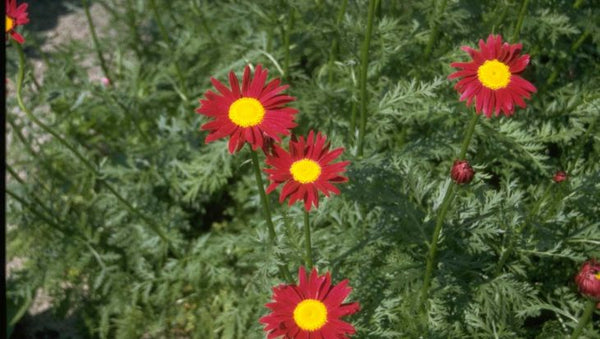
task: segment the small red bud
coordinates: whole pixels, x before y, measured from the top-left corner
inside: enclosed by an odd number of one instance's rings
[[[583,264],[579,272],[575,278],[575,281],[581,293],[594,299],[600,301],[600,264],[595,259],[591,259]]]
[[[111,82],[109,78],[105,77],[102,77],[101,80],[101,82],[104,87],[107,87],[111,86]]]
[[[563,182],[563,181],[567,180],[568,176],[567,176],[566,172],[562,171],[557,171],[553,177],[553,180],[557,183]]]
[[[469,183],[473,179],[474,173],[473,169],[466,160],[455,160],[451,172],[451,177],[456,183],[460,184]]]

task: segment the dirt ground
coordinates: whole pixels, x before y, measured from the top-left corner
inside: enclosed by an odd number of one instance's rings
[[[90,81],[99,81],[102,77],[101,69],[95,63],[92,44],[86,17],[79,0],[36,0],[29,2],[29,13],[30,23],[23,29],[28,31],[26,38],[34,39],[31,35],[35,35],[35,41],[39,42],[41,51],[47,53],[70,40],[83,40],[89,43],[89,57],[84,61],[82,66],[86,67]],[[76,312],[70,311],[65,319],[58,319],[54,316],[52,299],[42,289],[38,289],[33,302],[27,313],[15,327],[11,339],[76,339],[85,338],[84,334],[77,329],[82,328],[81,319],[77,317]],[[109,16],[105,9],[98,4],[92,4],[90,10],[98,35],[112,34],[109,23]],[[33,67],[33,73],[38,83],[43,84],[44,74],[46,66],[40,57],[27,52],[27,45],[26,52]],[[5,267],[7,277],[13,272],[21,269],[26,258],[10,258]],[[9,79],[7,86],[7,92],[9,96],[15,93],[13,79]],[[7,148],[10,148],[10,130],[7,134]],[[24,116],[18,109],[14,113]],[[18,227],[18,225],[7,225],[7,227]],[[42,134],[40,138],[46,138]]]

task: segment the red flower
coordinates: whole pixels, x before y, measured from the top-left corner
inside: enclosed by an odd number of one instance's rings
[[[17,7],[16,0],[6,0],[5,4],[6,18],[6,29],[5,33],[10,34],[13,39],[19,43],[23,44],[25,40],[21,35],[14,30],[17,26],[27,24],[29,20],[27,11],[28,5],[27,3],[23,3],[18,6]]]
[[[562,171],[557,171],[553,177],[553,180],[557,183],[563,182],[563,181],[567,180],[568,176],[567,176],[566,172]]]
[[[206,99],[200,101],[201,106],[195,111],[199,113],[215,119],[205,124],[200,128],[211,131],[206,138],[206,143],[229,136],[229,152],[233,153],[240,150],[247,141],[254,150],[263,146],[265,137],[270,137],[279,142],[281,141],[279,134],[290,135],[290,129],[296,126],[294,122],[294,116],[297,112],[295,108],[283,107],[288,103],[295,100],[295,97],[279,94],[289,86],[279,86],[281,80],[275,79],[265,85],[268,71],[257,64],[252,80],[250,73],[250,67],[246,66],[243,76],[241,90],[236,76],[232,71],[229,75],[230,89],[212,77],[211,82],[220,94],[208,90],[205,94]]]
[[[584,263],[576,277],[575,276],[575,281],[578,286],[580,292],[585,295],[593,298],[600,301],[600,263],[593,259]]]
[[[461,70],[450,75],[448,79],[461,78],[454,87],[461,93],[460,101],[466,100],[467,106],[471,105],[474,98],[476,102],[475,107],[478,114],[482,111],[489,119],[494,112],[497,117],[502,112],[507,116],[511,116],[514,112],[514,103],[523,108],[527,107],[523,98],[529,99],[532,92],[536,92],[536,88],[529,82],[518,75],[525,69],[530,59],[529,55],[520,55],[522,44],[509,45],[508,43],[502,43],[502,36],[490,34],[486,42],[479,40],[480,51],[467,46],[462,46],[461,49],[467,52],[472,57],[472,62],[454,62],[450,66]]]
[[[451,170],[451,178],[459,184],[468,183],[473,179],[474,175],[474,170],[466,160],[458,161],[460,160],[455,160],[453,166]]]
[[[358,302],[348,303],[342,303],[350,293],[352,289],[347,286],[348,280],[343,281],[336,285],[332,285],[329,272],[322,276],[318,276],[316,269],[313,269],[308,278],[304,268],[300,266],[299,273],[299,284],[286,285],[282,284],[273,288],[273,301],[265,305],[273,312],[261,318],[260,322],[266,325],[265,330],[268,339],[276,338],[295,339],[326,338],[326,339],[345,338],[355,333],[354,326],[339,319],[344,316],[351,315],[360,309]]]
[[[309,211],[312,205],[318,208],[318,190],[328,196],[330,191],[338,195],[340,191],[332,183],[348,182],[348,178],[340,175],[350,161],[346,161],[330,164],[334,160],[343,153],[344,149],[340,148],[330,151],[330,144],[326,142],[326,137],[318,133],[315,138],[314,132],[310,131],[306,140],[302,136],[297,140],[289,140],[289,153],[275,144],[271,154],[267,154],[266,163],[273,168],[264,169],[269,175],[271,183],[265,192],[271,193],[279,185],[284,183],[279,199],[280,203],[290,196],[289,205],[303,198],[306,211]]]

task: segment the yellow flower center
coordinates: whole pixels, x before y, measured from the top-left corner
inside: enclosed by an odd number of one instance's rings
[[[305,158],[294,162],[290,168],[290,172],[294,180],[303,184],[315,182],[319,177],[321,173],[321,167],[316,161],[309,159]]]
[[[510,81],[511,73],[507,65],[495,59],[493,60],[487,60],[478,68],[477,72],[478,78],[482,85],[490,89],[495,90],[507,87]]]
[[[323,327],[327,321],[327,308],[321,301],[313,299],[305,299],[296,306],[293,313],[294,320],[300,329],[307,331],[314,331]]]
[[[14,25],[14,23],[13,19],[7,16],[6,17],[6,26],[5,24],[6,29],[6,33],[13,29]]]
[[[228,116],[233,123],[241,127],[250,127],[258,125],[262,122],[265,114],[265,110],[261,102],[254,98],[242,97],[231,104],[229,108]]]
[[[600,272],[596,272],[598,273],[594,274],[594,277],[597,279],[595,280],[600,280]]]

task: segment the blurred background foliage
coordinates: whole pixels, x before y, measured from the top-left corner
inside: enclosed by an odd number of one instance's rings
[[[282,256],[293,273],[303,261],[302,212],[300,206],[279,206],[271,194],[279,246],[271,250],[247,150],[228,155],[225,140],[205,145],[200,125],[208,120],[194,112],[212,77],[224,81],[229,70],[241,75],[244,65],[264,64],[272,77],[282,77],[299,110],[297,135],[312,129],[324,132],[336,147],[346,147],[344,158],[352,161],[341,195],[324,200],[312,217],[314,254],[319,271],[331,270],[335,282],[348,278],[353,289],[350,299],[361,303],[362,311],[347,319],[357,327],[357,338],[565,338],[576,325],[585,303],[572,280],[583,260],[600,256],[600,49],[600,6],[592,1],[377,1],[367,75],[367,119],[364,156],[357,156],[356,126],[351,117],[360,109],[360,51],[367,25],[368,1],[231,1],[97,0],[106,15],[93,17],[107,74],[102,71],[90,37],[55,43],[51,50],[40,47],[51,40],[40,31],[53,24],[36,18],[51,4],[82,13],[81,2],[30,1],[31,23],[23,27],[28,62],[44,64],[43,80],[28,67],[24,92],[26,105],[88,159],[97,170],[91,171],[55,138],[48,137],[19,112],[13,92],[7,96],[7,261],[19,259],[24,263],[7,277],[12,326],[24,313],[39,288],[51,296],[55,317],[77,317],[81,336],[95,338],[264,338],[258,318],[266,313],[272,287],[280,283],[274,251]],[[539,91],[512,118],[480,118],[467,156],[476,169],[475,181],[460,188],[445,221],[431,294],[429,318],[414,316],[435,216],[449,182],[449,169],[458,152],[470,114],[447,79],[451,62],[469,59],[459,46],[473,46],[493,32],[511,43],[520,42],[532,60],[524,75]],[[7,77],[13,82],[19,61],[14,46],[7,46]],[[589,338],[600,336],[598,311],[584,333]],[[566,170],[569,180],[558,185],[550,179],[557,170]],[[498,271],[498,260],[509,245],[515,249]],[[107,183],[142,215],[135,214],[103,183]],[[149,226],[152,222],[167,234],[172,248]],[[108,77],[112,85],[105,86],[90,73]],[[86,25],[69,28],[75,31],[89,30]],[[517,24],[524,3],[523,22]]]

